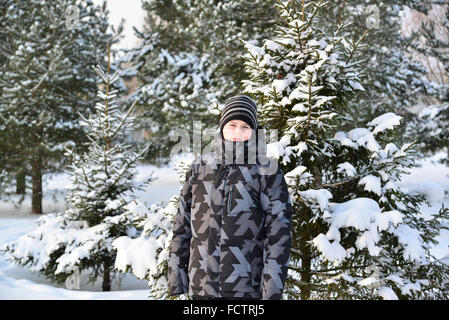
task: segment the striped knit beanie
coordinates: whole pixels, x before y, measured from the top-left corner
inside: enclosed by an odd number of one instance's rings
[[[224,126],[228,122],[236,119],[244,121],[254,130],[258,127],[257,116],[257,107],[253,99],[245,95],[237,95],[228,99],[225,103],[219,123],[221,135]]]

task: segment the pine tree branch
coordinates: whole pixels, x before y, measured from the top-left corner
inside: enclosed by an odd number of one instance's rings
[[[43,81],[47,78],[50,71],[52,71],[53,67],[55,63],[61,56],[63,52],[62,49],[57,55],[57,56],[53,58],[48,67],[47,72],[43,75],[39,81],[36,86],[31,89],[31,94],[34,98],[34,92],[42,85]]]
[[[351,179],[343,181],[333,183],[329,183],[323,184],[322,183],[321,188],[333,188],[349,183],[353,182],[360,179],[362,177],[358,176]]]
[[[127,112],[123,120],[117,128],[113,133],[110,138],[111,141],[114,140],[114,139],[119,132],[123,126],[126,120],[129,116],[130,114],[133,110],[138,100],[135,100]]]
[[[109,178],[108,165],[106,150],[107,151],[104,147],[103,149],[104,164],[104,168],[106,176]]]
[[[38,83],[31,89],[31,93],[32,97],[34,97],[34,93],[41,85],[48,75],[49,71],[47,71],[40,79]]]
[[[61,97],[69,97],[71,98],[79,104],[80,104],[84,106],[89,106],[92,104],[89,102],[85,102],[87,101],[80,100],[80,98],[75,96],[72,94],[66,89],[64,89],[53,83],[52,83],[48,85],[50,86],[49,87],[57,89],[61,91]]]
[[[363,39],[365,38],[368,33],[369,30],[367,29],[361,37],[353,47],[348,58],[346,62],[346,66],[352,58],[353,55]]]
[[[122,171],[122,172],[114,181],[112,185],[115,185],[120,179],[123,175],[128,169],[128,168],[138,160],[142,154],[148,150],[149,146],[149,145],[143,150],[127,163],[125,167]]]
[[[106,96],[109,96],[110,78],[110,65],[111,61],[110,56],[110,46],[108,42],[107,44],[108,64],[107,76],[106,89]],[[106,123],[106,133],[108,133],[109,129],[109,123],[107,118],[108,116],[108,110],[109,98],[105,99],[105,103]],[[108,136],[106,139],[106,150],[109,150],[110,145],[109,147],[110,141]]]
[[[337,21],[338,25],[341,25],[342,13],[342,12],[344,9],[346,2],[346,0],[343,0],[343,2],[341,6],[338,10],[338,17]]]
[[[294,15],[293,17],[290,11],[287,7],[282,1],[283,0],[279,0],[278,2],[278,6],[279,4],[288,14],[293,21],[295,19]],[[283,18],[282,15],[281,18]],[[287,23],[289,22],[287,21],[286,21]]]
[[[305,0],[302,0],[302,21],[305,22]]]
[[[310,128],[311,116],[311,110],[312,106],[311,95],[312,95],[311,88],[311,79],[309,76],[308,81],[308,113],[307,117],[306,126],[304,130],[303,137],[303,141],[306,141],[308,137],[308,133]]]
[[[81,166],[81,168],[83,172],[84,179],[86,182],[86,183],[91,190],[94,189],[90,184],[88,180],[87,175],[85,171],[83,166]]]
[[[8,50],[9,48],[4,47],[6,46],[0,45],[0,55],[7,59],[13,54],[12,50]]]

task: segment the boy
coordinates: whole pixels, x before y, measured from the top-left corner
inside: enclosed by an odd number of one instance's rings
[[[178,212],[175,219],[168,263],[168,275],[170,296],[188,292],[195,299],[281,299],[287,272],[291,246],[291,222],[292,208],[287,186],[282,171],[276,166],[274,171],[267,174],[261,174],[263,166],[254,159],[254,155],[263,154],[263,141],[258,141],[257,108],[253,100],[245,95],[237,95],[227,100],[220,119],[220,133],[216,138],[213,152],[200,159],[195,159],[186,174],[186,179],[179,198]],[[238,147],[243,145],[243,154]]]

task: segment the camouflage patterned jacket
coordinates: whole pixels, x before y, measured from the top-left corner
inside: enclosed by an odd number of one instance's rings
[[[261,174],[261,165],[257,163],[248,163],[248,155],[245,151],[244,164],[236,163],[236,142],[226,141],[219,137],[215,137],[215,150],[204,157],[199,157],[194,160],[186,174],[186,178],[179,199],[178,211],[174,224],[168,266],[168,278],[170,295],[185,293],[200,296],[234,298],[281,299],[286,277],[291,245],[291,223],[292,207],[286,183],[281,169],[276,165],[274,172]],[[228,164],[217,161],[215,165],[207,159],[218,159],[216,154],[222,154],[231,144],[234,148],[233,160]],[[245,141],[246,150],[252,143]]]

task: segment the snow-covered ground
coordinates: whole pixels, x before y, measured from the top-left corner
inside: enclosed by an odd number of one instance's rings
[[[31,273],[26,269],[20,268],[8,261],[0,253],[0,299],[148,299],[149,290],[146,281],[142,281],[129,274],[122,276],[120,289],[115,279],[110,292],[101,292],[101,283],[86,284],[86,279],[81,278],[80,285],[80,290],[67,290],[64,285],[56,285],[40,275]],[[426,206],[422,208],[424,214],[435,212],[440,208],[442,203],[447,207],[449,206],[449,168],[435,162],[443,154],[438,154],[421,161],[422,167],[413,169],[410,175],[403,177],[402,188],[408,192],[425,192],[433,202],[431,207]],[[0,201],[0,247],[3,243],[11,241],[32,230],[36,227],[35,221],[38,215],[30,214],[30,199],[26,198],[20,207],[16,208],[10,203]],[[142,180],[154,171],[153,176],[158,177],[147,190],[138,193],[138,197],[148,202],[166,201],[174,194],[178,194],[180,186],[178,176],[171,166],[160,168],[146,165],[138,167],[136,180]],[[69,183],[68,177],[63,174],[45,179],[43,206],[45,213],[61,211],[65,209],[64,196],[64,189]],[[433,251],[437,258],[441,258],[449,254],[449,232],[444,231],[439,239],[440,243]]]

